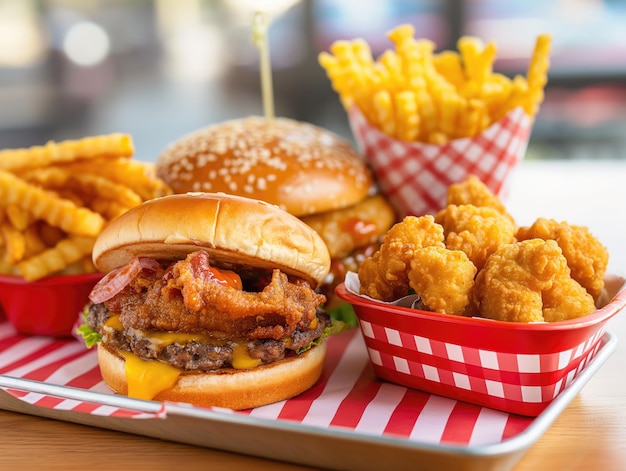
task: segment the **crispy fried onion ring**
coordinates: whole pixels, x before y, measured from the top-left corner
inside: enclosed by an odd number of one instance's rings
[[[221,284],[206,273],[210,268],[207,252],[198,251],[175,263],[166,270],[138,270],[135,277],[117,294],[104,302],[109,311],[119,313],[121,322],[124,326],[142,330],[205,333],[218,337],[222,335],[226,338],[234,336],[257,339],[280,339],[293,334],[297,327],[306,328],[316,319],[316,308],[325,301],[325,297],[316,293],[304,280],[289,281],[287,275],[275,269],[268,284],[259,292],[244,291]]]

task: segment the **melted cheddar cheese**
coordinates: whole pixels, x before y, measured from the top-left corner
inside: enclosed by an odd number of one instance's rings
[[[238,369],[246,369],[253,368],[260,365],[262,363],[260,359],[252,358],[249,354],[248,350],[247,345],[239,343],[233,347],[232,358],[232,364],[233,368]]]
[[[153,343],[162,346],[173,344],[173,343],[184,344],[194,341],[202,341],[208,343],[210,342],[210,337],[206,335],[202,334],[172,333],[174,332],[143,332],[144,336]]]
[[[183,371],[165,363],[155,360],[145,360],[130,352],[119,350],[119,354],[125,358],[125,371],[127,379],[128,389],[127,395],[133,398],[151,400],[159,393],[171,388],[175,385]],[[173,343],[184,344],[194,341],[202,341],[208,343],[223,344],[224,342],[204,334],[194,334],[163,332],[145,332],[141,333],[153,343],[162,347]],[[236,369],[248,369],[261,365],[262,360],[250,357],[246,342],[243,338],[241,342],[235,342],[232,348],[232,367]],[[119,320],[119,315],[113,315],[104,323],[105,327],[116,330],[123,330],[123,326]]]
[[[114,330],[122,331],[123,330],[123,326],[120,321],[119,319],[119,315],[114,315],[110,317],[109,317],[104,324],[104,326],[110,328]]]
[[[144,360],[132,353],[125,351],[118,351],[125,359],[125,370],[127,379],[128,389],[127,395],[132,398],[151,400],[160,392],[171,388],[175,385],[181,372],[179,369],[159,361],[151,360]]]

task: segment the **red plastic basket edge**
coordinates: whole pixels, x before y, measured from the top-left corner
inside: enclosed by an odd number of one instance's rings
[[[509,330],[519,330],[540,331],[577,329],[606,321],[626,307],[626,279],[619,277],[614,277],[622,281],[622,285],[616,293],[607,304],[590,314],[579,318],[549,323],[515,323],[474,317],[470,318],[414,309],[382,303],[375,302],[349,292],[343,282],[336,288],[336,292],[339,297],[357,307],[375,307],[383,311],[390,311],[405,314],[412,317],[419,317],[434,320],[438,320],[450,324],[458,323],[464,325],[489,325],[495,328],[503,328]]]

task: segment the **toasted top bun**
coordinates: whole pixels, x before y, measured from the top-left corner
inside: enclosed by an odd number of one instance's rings
[[[250,117],[242,119],[229,121],[202,129],[184,137],[167,148],[156,162],[157,174],[177,193],[200,191],[211,192],[222,192],[259,199],[276,205],[296,216],[302,216],[347,207],[363,199],[372,186],[372,176],[364,160],[353,149],[348,142],[328,131],[314,125],[284,118],[275,118],[271,122],[261,117]]]
[[[239,271],[271,270],[277,268],[286,273],[308,281],[314,287],[318,286],[329,272],[330,260],[328,249],[319,235],[301,220],[277,207],[261,201],[219,193],[190,193],[182,195],[171,195],[147,201],[123,214],[108,224],[95,241],[92,254],[94,264],[99,271],[108,272],[127,263],[137,255],[164,261],[182,259],[189,253],[201,249],[207,251],[213,263],[218,266]]]

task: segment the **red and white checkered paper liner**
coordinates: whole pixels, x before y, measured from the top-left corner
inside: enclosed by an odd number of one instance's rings
[[[426,393],[379,380],[372,370],[362,337],[357,329],[329,338],[327,359],[322,377],[313,388],[293,399],[245,411],[215,410],[225,414],[242,414],[261,419],[296,422],[309,426],[350,430],[371,436],[403,438],[416,443],[437,445],[442,444],[471,447],[501,443],[522,433],[534,422],[532,418],[514,415]],[[100,377],[95,350],[86,350],[79,341],[17,335],[9,323],[0,321],[0,374],[112,395]],[[31,404],[56,410],[80,412],[100,416],[145,419],[166,418],[167,404],[153,413],[43,394],[4,388],[12,395]]]
[[[399,307],[373,300],[358,294],[358,278],[351,272],[336,293],[353,304],[361,327],[370,360],[376,374],[383,379],[408,387],[508,412],[531,416],[539,415],[578,375],[598,351],[608,319],[626,307],[626,287],[622,278],[616,276],[615,283],[622,283],[621,288],[607,305],[586,317],[562,322],[562,330],[555,324],[540,325],[510,323],[441,314]]]
[[[464,180],[472,174],[480,178],[493,193],[502,197],[506,196],[510,173],[524,157],[531,131],[531,120],[522,108],[516,108],[476,137],[457,139],[441,145],[401,141],[390,137],[369,123],[356,106],[348,112],[349,122],[359,149],[367,159],[374,173],[381,191],[397,210],[399,216],[433,214],[445,206],[447,190],[450,185]]]

